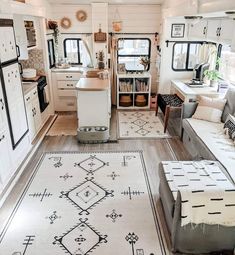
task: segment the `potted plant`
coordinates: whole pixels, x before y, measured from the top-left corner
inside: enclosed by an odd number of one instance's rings
[[[218,84],[218,80],[220,76],[220,74],[218,70],[219,68],[219,66],[221,62],[219,58],[218,58],[216,62],[216,69],[212,70],[205,70],[204,74],[210,82],[210,86],[212,87],[217,85]]]
[[[147,57],[141,57],[140,60],[140,64],[143,65],[144,69],[144,71],[146,71],[150,63],[150,59]]]

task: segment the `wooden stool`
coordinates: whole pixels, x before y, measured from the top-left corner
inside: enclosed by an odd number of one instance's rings
[[[155,114],[157,117],[158,109],[159,106],[164,115],[164,133],[165,133],[167,128],[170,112],[171,110],[180,109],[181,109],[183,101],[181,98],[180,98],[175,94],[159,94],[157,95],[156,110],[156,114]]]

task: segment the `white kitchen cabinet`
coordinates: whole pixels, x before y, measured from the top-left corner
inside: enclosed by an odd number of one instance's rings
[[[77,107],[76,92],[76,85],[82,75],[81,72],[54,72],[53,75],[53,92],[55,108],[55,111],[76,111]]]
[[[211,19],[213,20],[208,20],[207,36],[207,40],[219,43],[222,43],[231,44],[233,36],[234,30],[235,32],[234,27],[235,23],[234,20],[228,19],[214,19],[216,20]]]
[[[42,122],[40,108],[39,104],[37,91],[37,87],[25,95],[25,100],[26,110],[28,122],[29,130],[30,142],[32,142],[39,131],[42,125]]]
[[[0,132],[0,193],[2,190],[6,185],[8,181],[11,176],[12,165],[9,148],[10,148],[10,143],[7,131],[4,131]]]
[[[198,39],[204,40],[206,39],[207,29],[207,20],[200,20],[198,23],[194,24],[190,24],[189,31],[189,38],[192,39],[196,39],[200,40]]]
[[[225,20],[221,20],[221,28],[219,36],[220,36],[220,42],[223,43],[231,44],[233,40],[233,36],[235,32],[235,20],[231,19],[227,19]]]
[[[21,15],[14,15],[14,27],[16,40],[16,44],[19,46],[20,52],[19,60],[24,60],[28,59],[28,55],[27,40],[26,28],[25,28],[23,16]]]
[[[4,63],[11,60],[17,59],[17,54],[15,42],[15,38],[14,31],[13,27],[1,27],[1,31],[0,50],[0,55],[1,63]]]

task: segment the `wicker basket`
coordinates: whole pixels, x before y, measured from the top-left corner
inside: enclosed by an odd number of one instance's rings
[[[132,106],[132,102],[131,97],[130,95],[121,95],[119,103],[119,105],[123,107],[127,107]]]
[[[143,107],[146,106],[146,101],[147,103],[145,96],[143,95],[138,95],[136,96],[135,105],[139,107]]]

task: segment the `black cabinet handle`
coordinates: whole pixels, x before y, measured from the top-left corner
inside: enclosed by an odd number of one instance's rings
[[[21,54],[20,53],[20,48],[17,44],[16,46],[17,52],[17,57],[19,58]]]
[[[37,94],[37,91],[36,91],[32,94],[35,95]]]
[[[26,101],[29,101],[30,99],[30,97],[28,97],[27,96]]]
[[[5,135],[3,135],[0,139],[0,143],[5,137]]]
[[[206,27],[204,27],[203,31],[203,35],[207,34],[206,33]]]
[[[66,78],[72,78],[74,76],[66,76]]]
[[[20,68],[20,75],[24,74],[23,73],[23,68],[21,63],[18,63]]]
[[[4,110],[4,106],[3,99],[0,99],[0,103],[2,104],[1,109]]]
[[[219,31],[219,36],[221,36],[221,30],[222,28],[220,26]]]

